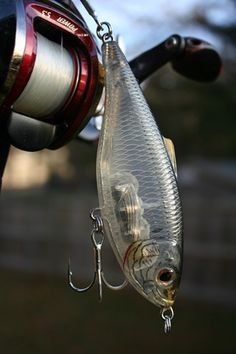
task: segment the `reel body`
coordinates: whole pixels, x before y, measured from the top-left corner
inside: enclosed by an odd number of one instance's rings
[[[98,104],[102,92],[102,88],[96,44],[82,17],[79,13],[75,13],[55,1],[47,0],[40,1],[26,0],[3,0],[0,5],[0,39],[2,50],[0,56],[0,118],[1,130],[6,127],[11,143],[21,149],[28,151],[34,151],[46,148],[54,149],[60,147],[75,136],[83,127],[94,112]]]

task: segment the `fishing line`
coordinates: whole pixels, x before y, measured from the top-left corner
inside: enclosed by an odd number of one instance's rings
[[[37,33],[37,50],[35,62],[33,70],[29,80],[24,90],[15,103],[13,107],[15,111],[31,117],[44,117],[55,112],[61,108],[71,93],[76,73],[75,63],[74,62],[72,56],[67,49],[63,47],[63,37],[61,40],[61,45],[51,41],[39,33]]]

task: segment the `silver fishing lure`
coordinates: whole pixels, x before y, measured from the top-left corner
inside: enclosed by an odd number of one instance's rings
[[[105,83],[106,97],[105,110],[97,157],[97,185],[101,215],[103,221],[105,232],[121,267],[130,284],[142,295],[151,302],[165,310],[170,309],[174,302],[181,275],[182,261],[182,213],[174,166],[167,151],[166,145],[140,88],[123,54],[115,41],[108,41],[102,45],[103,62],[105,70]]]

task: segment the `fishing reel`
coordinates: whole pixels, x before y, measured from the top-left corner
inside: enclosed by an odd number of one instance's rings
[[[1,125],[6,125],[11,144],[26,151],[35,151],[44,148],[56,149],[60,147],[73,138],[76,134],[85,124],[88,118],[95,113],[102,91],[102,76],[98,59],[98,51],[94,39],[82,17],[76,12],[57,1],[47,0],[40,1],[28,0],[5,0],[0,3],[0,41],[1,45],[0,70],[0,105]]]
[[[1,171],[3,171],[7,157],[9,145],[13,145],[18,148],[27,151],[37,151],[45,148],[56,149],[62,146],[75,137],[83,130],[80,136],[87,140],[93,140],[99,137],[99,129],[92,123],[87,124],[90,118],[102,113],[104,99],[103,90],[104,73],[103,68],[99,61],[99,52],[95,41],[84,20],[72,1],[66,0],[2,0],[0,4],[0,41],[1,45],[0,60],[0,127]],[[170,62],[175,70],[187,77],[200,81],[211,81],[218,77],[221,67],[221,61],[219,55],[209,43],[195,38],[172,35],[160,44],[132,60],[130,65],[137,79],[140,83],[165,64]]]

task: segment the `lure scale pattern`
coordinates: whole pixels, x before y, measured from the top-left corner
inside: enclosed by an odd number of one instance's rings
[[[176,176],[160,131],[140,88],[124,56],[116,42],[112,41],[103,44],[103,63],[106,70],[106,99],[104,119],[99,143],[97,159],[97,180],[99,201],[106,234],[117,258],[129,282],[134,286],[136,290],[153,303],[162,307],[167,307],[173,304],[181,276],[183,232],[182,212]]]

